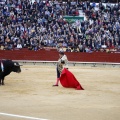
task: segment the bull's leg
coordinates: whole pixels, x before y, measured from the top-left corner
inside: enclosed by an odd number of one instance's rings
[[[4,79],[3,77],[1,84],[4,85]]]
[[[4,85],[4,77],[0,77],[0,85]]]

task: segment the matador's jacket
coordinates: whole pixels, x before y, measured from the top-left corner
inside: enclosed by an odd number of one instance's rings
[[[66,55],[63,55],[62,57],[58,59],[57,67],[59,72],[61,73],[64,68],[68,68],[68,60]]]

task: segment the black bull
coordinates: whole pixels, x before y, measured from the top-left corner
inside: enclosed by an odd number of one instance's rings
[[[21,69],[19,63],[11,60],[0,60],[0,85],[4,85],[4,80],[5,76],[9,75],[12,71],[13,72],[20,73],[21,71]]]

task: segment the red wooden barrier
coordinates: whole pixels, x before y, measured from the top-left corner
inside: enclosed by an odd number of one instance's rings
[[[59,57],[57,50],[48,50],[50,51],[46,50],[32,51],[30,50],[25,49],[21,50],[16,50],[10,51],[4,50],[0,50],[0,59],[4,59],[21,60],[31,60],[52,61],[57,61]],[[73,52],[75,53],[71,52],[67,52],[65,53],[68,57],[69,61],[87,62],[109,62],[120,63],[120,53],[111,53],[99,52],[87,53]]]

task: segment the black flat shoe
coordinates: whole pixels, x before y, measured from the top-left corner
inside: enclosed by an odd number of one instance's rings
[[[59,86],[57,85],[52,85],[55,86]]]

